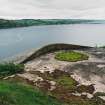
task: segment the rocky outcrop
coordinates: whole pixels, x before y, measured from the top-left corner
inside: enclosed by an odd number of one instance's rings
[[[20,63],[25,63],[34,59],[37,57],[38,57],[44,54],[53,52],[61,50],[78,50],[83,49],[81,50],[92,48],[88,46],[84,46],[76,45],[69,44],[57,43],[59,44],[55,44],[47,45],[35,51],[32,55],[28,57]]]

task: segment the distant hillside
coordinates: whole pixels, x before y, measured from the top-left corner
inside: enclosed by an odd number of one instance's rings
[[[66,24],[101,24],[105,23],[105,20],[88,20],[74,19],[28,19],[14,20],[8,20],[0,19],[0,29],[6,28],[21,27],[32,26],[36,25],[34,26],[41,25],[51,25]]]

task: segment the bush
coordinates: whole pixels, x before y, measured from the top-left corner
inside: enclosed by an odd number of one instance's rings
[[[16,73],[22,72],[24,69],[24,65],[11,63],[4,63],[0,64],[0,78],[7,76],[12,75]]]

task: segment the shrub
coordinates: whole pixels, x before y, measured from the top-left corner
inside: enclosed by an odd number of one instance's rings
[[[12,75],[16,73],[22,72],[24,69],[24,65],[11,63],[3,63],[1,64],[0,65],[0,78],[3,78],[1,77]]]

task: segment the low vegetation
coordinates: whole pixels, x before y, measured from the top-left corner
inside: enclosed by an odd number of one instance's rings
[[[79,93],[81,94],[83,92],[93,94],[94,90],[94,86],[92,85],[87,86],[83,85],[78,85],[78,82],[73,79],[70,75],[69,73],[59,70],[55,70],[55,71],[51,73],[47,72],[42,73],[38,72],[33,72],[43,78],[44,80],[40,82],[41,81],[37,82],[37,87],[44,91],[46,93],[55,98],[63,103],[67,103],[63,105],[104,105],[105,103],[105,101],[104,101],[97,96],[93,96],[93,98],[91,99],[87,98],[87,96],[86,95],[82,95],[78,96],[71,94],[74,93]],[[55,88],[53,90],[49,90],[51,86],[50,86],[51,84],[47,81],[52,81],[56,82]]]
[[[76,87],[77,83],[74,79],[69,76],[70,77],[66,76],[62,76],[60,77],[59,77],[57,81],[58,85],[60,85],[68,89],[74,89]]]
[[[43,92],[36,88],[34,88],[28,85],[25,85],[17,83],[12,82],[11,84],[11,82],[7,82],[3,81],[1,82],[0,80],[0,105],[63,105],[55,99],[54,99],[47,95],[43,93]]]
[[[55,57],[57,60],[64,61],[74,62],[78,61],[87,60],[88,58],[89,57],[85,54],[80,53],[78,52],[71,51],[67,52],[60,52],[55,55]]]
[[[43,78],[43,80],[39,80],[35,82],[22,78],[17,75],[15,77],[11,77],[7,79],[3,80],[2,78],[0,81],[0,105],[105,105],[105,101],[100,98],[99,96],[105,96],[105,93],[101,93],[99,92],[93,95],[95,89],[93,85],[89,85],[85,86],[86,85],[80,85],[76,80],[72,78],[70,73],[68,72],[62,71],[58,69],[55,69],[54,72],[44,71],[46,72],[42,73],[39,71],[29,71],[29,73],[33,73],[38,76],[42,78]],[[0,64],[0,76],[1,78],[7,76],[12,75],[16,73],[21,73],[24,69],[24,65],[17,64],[11,63],[4,63]],[[68,54],[66,56],[72,57],[73,61],[78,61],[77,58],[79,59],[80,60],[79,56],[80,58],[82,55],[82,59],[81,60],[88,59],[88,56],[84,54],[72,51],[70,52],[59,52]],[[86,94],[85,95],[81,93],[87,93],[92,95],[94,96],[90,99],[88,98]],[[51,91],[51,88],[53,85],[53,89]],[[51,82],[54,83],[52,86]],[[80,94],[78,95],[75,94]],[[57,54],[59,54],[58,52]],[[83,57],[84,56],[86,57]]]
[[[3,81],[1,82],[0,83],[0,105],[101,105],[105,105],[105,103],[101,100],[98,98],[95,99],[95,98],[88,100],[90,99],[82,99],[79,97],[73,97],[73,96],[71,97],[65,96],[67,99],[67,97],[71,99],[69,99],[69,104],[68,102],[65,104],[63,102],[57,101],[58,100],[54,98],[49,95],[48,95],[44,93],[40,90],[36,88],[34,88],[28,85],[18,84],[20,83],[7,82]],[[62,99],[64,98],[60,99],[60,100],[64,100]]]
[[[71,93],[73,93],[77,92],[77,91],[81,93],[82,92],[94,92],[94,90],[90,90],[94,88],[91,86],[87,86],[79,85],[78,87],[78,83],[66,72],[58,70],[55,70],[55,72],[49,73],[47,72],[43,73],[37,72],[33,72],[37,75],[38,75],[43,78],[43,81],[38,81],[36,87],[34,82],[34,86],[32,86],[32,82],[30,85],[29,81],[25,80],[21,80],[21,78],[16,77],[16,81],[15,78],[11,78],[6,80],[1,80],[0,83],[0,105],[105,105],[105,101],[96,96],[91,99],[89,99],[85,96],[76,96]],[[56,83],[56,88],[52,90],[49,90],[51,84],[47,81],[55,81]]]
[[[24,65],[11,63],[4,63],[0,64],[0,78],[7,76],[12,75],[16,73],[22,72],[24,69]]]

